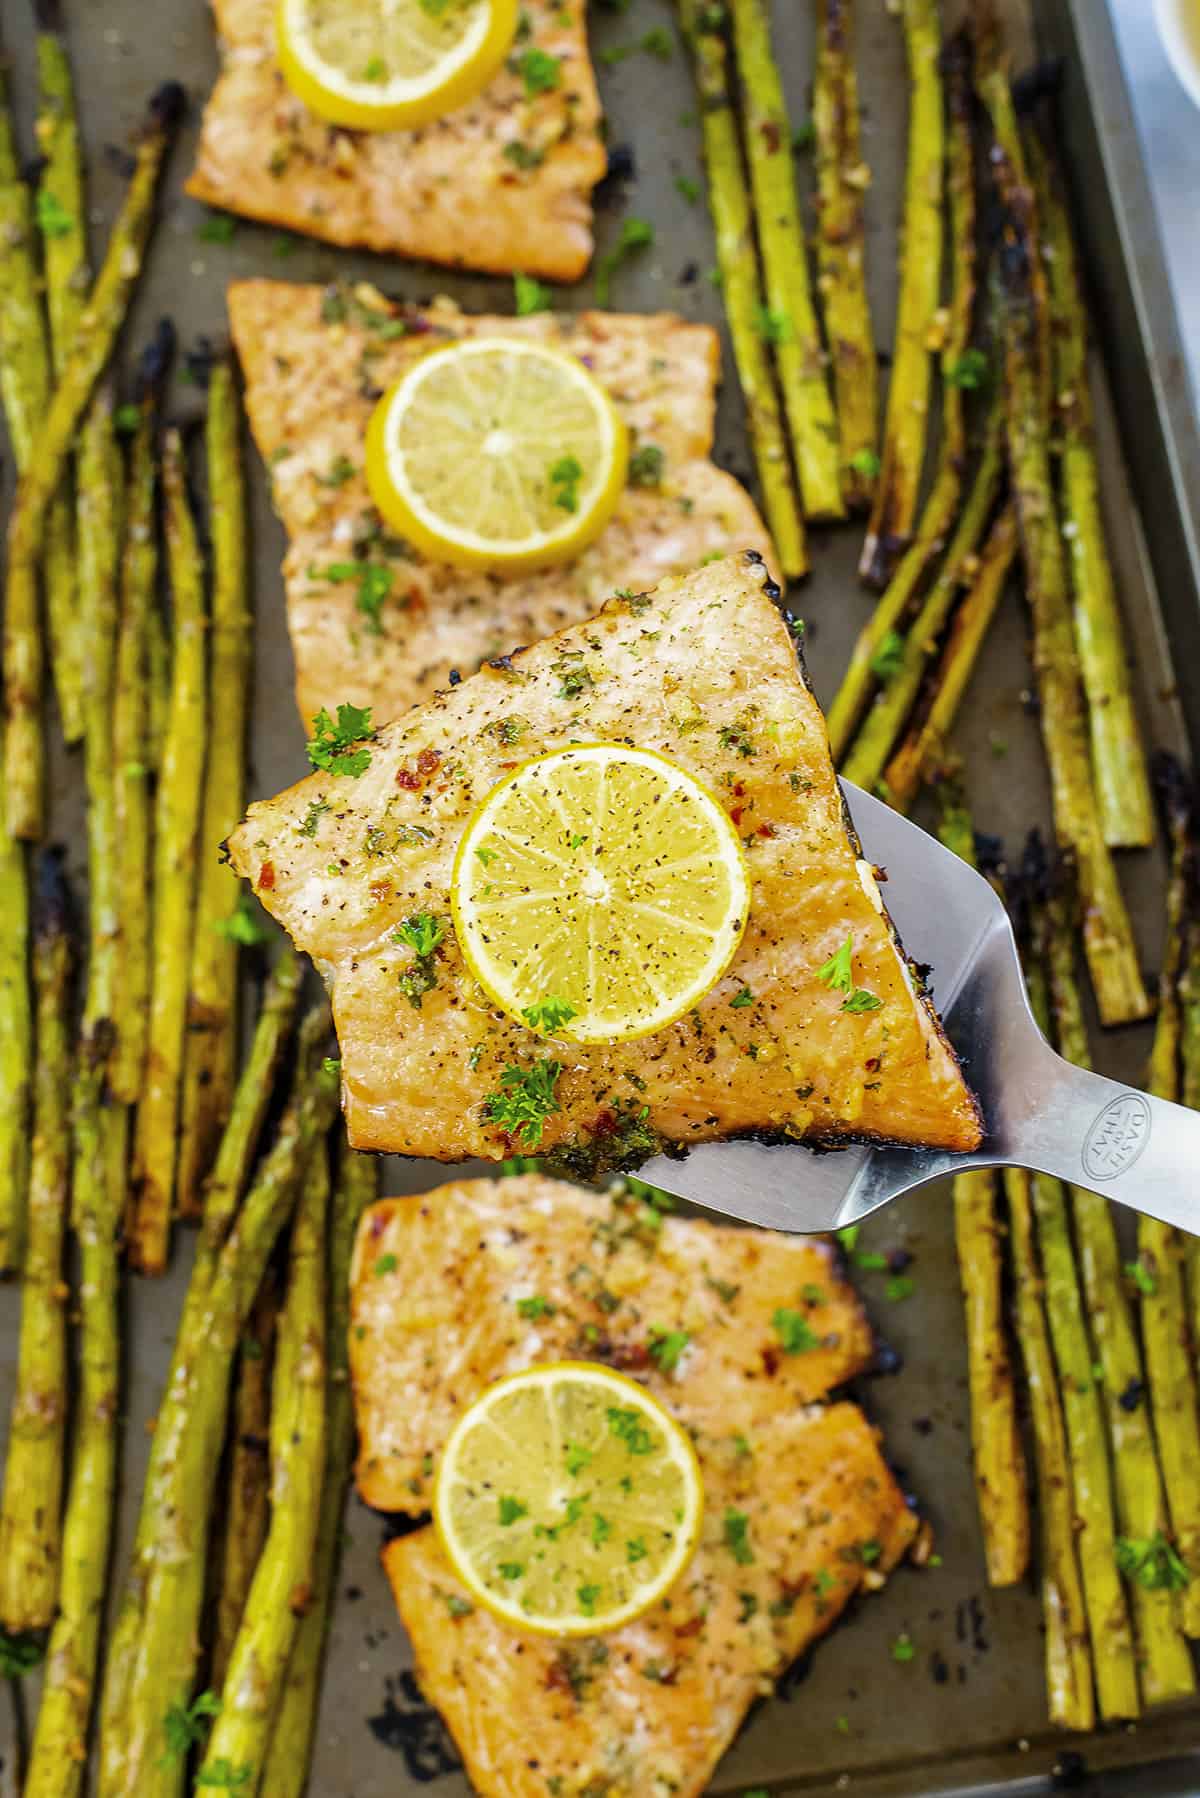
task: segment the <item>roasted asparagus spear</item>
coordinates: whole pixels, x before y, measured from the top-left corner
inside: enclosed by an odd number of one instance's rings
[[[311,1594],[326,1457],[326,1252],[330,1181],[327,1144],[321,1140],[310,1156],[291,1237],[287,1294],[280,1317],[271,1416],[271,1525],[252,1583],[222,1692],[220,1712],[215,1722],[197,1784],[213,1783],[204,1776],[224,1767],[249,1774],[242,1782],[248,1793],[267,1793],[262,1777],[273,1723],[283,1692],[289,1662]]]
[[[899,292],[893,358],[887,400],[880,474],[859,566],[860,575],[872,585],[883,587],[912,533],[925,458],[927,418],[940,293],[943,252],[943,202],[945,134],[941,73],[942,39],[938,0],[901,0],[909,73],[909,133]]]
[[[41,857],[34,914],[33,980],[36,997],[37,1055],[27,1246],[23,1271],[20,1339],[0,1516],[0,1625],[14,1633],[50,1626],[57,1608],[61,1547],[61,1519],[68,1384],[63,1253],[69,1200],[69,1114],[71,1083],[71,1036],[72,934],[68,896],[58,854],[47,850]]]
[[[354,1419],[348,1360],[350,1263],[358,1222],[365,1208],[379,1195],[379,1163],[370,1156],[354,1153],[343,1141],[332,1213],[329,1250],[328,1334],[329,1377],[325,1472],[310,1602],[302,1620],[287,1671],[286,1683],[275,1719],[260,1789],[266,1798],[301,1798],[307,1783],[325,1647],[341,1539],[343,1515],[354,1450]]]
[[[1191,1580],[1181,1594],[1180,1612],[1185,1633],[1195,1638],[1200,1632],[1200,1397],[1189,1339],[1184,1242],[1179,1232],[1145,1215],[1138,1222],[1138,1269],[1142,1333],[1154,1426],[1174,1539]],[[1170,756],[1162,756],[1155,769],[1171,850],[1166,907],[1167,927],[1155,1033],[1147,1076],[1148,1091],[1175,1102],[1180,1096],[1181,999],[1179,990],[1187,912],[1187,887],[1192,849],[1190,796],[1182,769]]]
[[[232,1412],[227,1497],[222,1519],[223,1536],[209,1679],[212,1689],[218,1693],[223,1686],[251,1584],[268,1530],[270,1474],[269,1445],[272,1375],[278,1298],[273,1277],[269,1269],[241,1339]]]
[[[108,1658],[102,1724],[99,1791],[103,1798],[167,1798],[180,1792],[184,1768],[164,1755],[164,1720],[173,1706],[188,1706],[195,1674],[200,1613],[202,1609],[211,1500],[225,1434],[230,1372],[237,1342],[257,1292],[272,1247],[291,1212],[314,1146],[327,1132],[338,1103],[338,1075],[321,1064],[329,1013],[319,1006],[301,1026],[301,1054],[293,1096],[278,1135],[236,1217],[214,1266],[207,1255],[198,1264],[202,1282],[196,1303],[186,1302],[152,1450],[132,1563]]]
[[[239,881],[217,852],[245,810],[245,738],[252,637],[246,558],[245,499],[239,435],[239,408],[232,369],[225,361],[213,368],[208,395],[207,449],[212,545],[212,617],[208,749],[201,837],[200,872],[191,960],[177,1191],[181,1216],[200,1215],[203,1184],[231,1109],[236,1071],[238,945],[217,927],[237,909]]]
[[[1004,1260],[1000,1228],[996,1215],[996,1180],[991,1170],[974,1170],[956,1176],[953,1192],[957,1254],[965,1311],[972,1442],[976,1483],[989,1584],[999,1587],[1017,1583],[1025,1574],[1030,1552],[1030,1523],[1025,1458],[1018,1418],[1004,1303]],[[940,770],[937,788],[939,811],[938,834],[944,844],[976,867],[974,835],[959,769],[948,763]]]
[[[1095,1703],[1092,1684],[1093,1662],[1076,1548],[1076,1510],[1073,1501],[1072,1467],[1068,1458],[1062,1407],[1048,1335],[1031,1218],[1029,1174],[1023,1169],[1006,1168],[1003,1177],[1015,1271],[1017,1334],[1030,1397],[1038,1482],[1042,1553],[1040,1574],[1045,1628],[1045,1667],[1050,1722],[1080,1732],[1094,1727]]]
[[[1168,1520],[1151,1421],[1145,1399],[1144,1370],[1122,1277],[1122,1262],[1109,1202],[1095,1193],[1072,1186],[1072,1205],[1084,1292],[1098,1361],[1101,1366],[1122,1541],[1127,1544],[1155,1543],[1164,1538]],[[1131,1574],[1132,1605],[1142,1690],[1148,1705],[1187,1695],[1195,1689],[1195,1676],[1187,1644],[1178,1623],[1174,1592],[1143,1567]],[[1088,1040],[1074,970],[1077,924],[1070,886],[1065,884],[1052,896],[1047,911],[1047,965],[1060,1053],[1078,1066],[1090,1066]]]
[[[792,133],[779,72],[772,52],[770,23],[764,0],[732,0],[732,23],[742,102],[741,117],[768,308],[768,321],[804,512],[809,518],[840,518],[846,516],[840,487],[837,426],[826,375],[823,344],[810,290],[805,235],[798,204],[792,158]]]
[[[88,840],[89,948],[85,1029],[91,1029],[101,1018],[114,1019],[119,920],[117,874],[120,857],[116,831],[112,701],[119,605],[118,595],[121,533],[124,504],[124,472],[113,429],[111,392],[102,386],[93,400],[81,428],[77,458],[78,489],[77,518],[81,642],[83,646],[84,764],[87,794],[86,825]]]
[[[1089,372],[1086,315],[1069,218],[1038,139],[1032,133],[1026,140],[1044,246],[1051,312],[1052,368],[1060,461],[1062,524],[1071,570],[1075,635],[1088,710],[1093,776],[1105,842],[1112,847],[1146,847],[1155,841],[1155,820],[1147,760],[1132,691],[1124,628],[1108,556],[1100,499]]]
[[[83,1789],[112,1538],[117,1462],[120,1366],[118,1233],[120,1212],[109,1177],[101,1112],[109,1027],[103,1022],[83,1042],[74,1087],[72,1224],[79,1250],[80,1382],[76,1405],[69,1494],[63,1529],[58,1612],[50,1637],[43,1691],[24,1798],[76,1798]]]
[[[731,96],[721,17],[695,0],[680,0],[681,26],[695,58],[709,192],[723,297],[767,519],[783,575],[790,580],[803,575],[808,567],[803,523],[793,487],[788,451],[767,348],[758,326],[767,313],[757,265],[751,212]]]
[[[999,256],[1004,346],[1003,378],[1010,464],[1032,624],[1032,652],[1058,841],[1075,856],[1082,899],[1084,940],[1091,978],[1103,1024],[1115,1024],[1146,1016],[1152,1007],[1144,988],[1128,914],[1104,835],[1092,772],[1087,715],[1068,596],[1066,568],[1050,463],[1048,317],[1033,203],[1005,70],[992,54],[982,56],[981,94],[991,116],[994,138],[990,162],[1004,214],[1004,240]]]
[[[155,94],[139,146],[136,167],[125,201],[112,232],[102,268],[85,307],[74,344],[39,429],[35,448],[20,478],[8,528],[8,561],[5,593],[6,791],[10,832],[17,836],[38,836],[42,823],[44,747],[41,734],[41,655],[37,629],[36,585],[38,561],[46,535],[48,514],[62,478],[82,414],[110,354],[142,265],[161,168],[183,109],[183,89],[171,82]]]
[[[878,469],[878,376],[874,338],[865,280],[865,230],[863,197],[871,175],[862,154],[854,41],[853,0],[817,0],[816,62],[813,91],[813,127],[815,136],[818,282],[834,384],[842,490],[847,507],[857,511],[870,505]]]
[[[26,854],[23,845],[9,835],[6,819],[0,819],[0,1089],[6,1097],[0,1108],[0,1277],[18,1271],[23,1258],[30,1156],[29,1117],[33,1052],[33,1022],[27,963],[29,947]],[[0,802],[3,798],[3,775],[0,769]]]
[[[154,829],[153,977],[145,1078],[138,1108],[135,1169],[139,1195],[128,1249],[134,1264],[146,1273],[160,1274],[166,1266],[173,1201],[180,1091],[184,1056],[188,969],[193,930],[207,722],[207,614],[204,573],[187,486],[187,475],[180,435],[173,429],[166,433],[162,460],[168,566],[173,605],[174,645],[169,717],[157,793]]]

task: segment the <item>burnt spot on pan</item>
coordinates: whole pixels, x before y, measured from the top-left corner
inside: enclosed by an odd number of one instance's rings
[[[383,1709],[365,1720],[371,1732],[382,1745],[403,1757],[408,1776],[417,1783],[428,1784],[460,1771],[462,1764],[445,1724],[436,1710],[425,1701],[412,1670],[405,1669],[399,1675],[386,1679]]]

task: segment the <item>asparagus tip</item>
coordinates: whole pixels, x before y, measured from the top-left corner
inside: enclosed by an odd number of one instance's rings
[[[150,98],[148,128],[152,132],[171,133],[181,122],[187,110],[187,99],[185,90],[179,82],[171,80],[162,84]]]
[[[64,871],[65,850],[59,844],[43,848],[38,858],[33,908],[35,936],[40,940],[69,935],[71,927],[71,895]]]

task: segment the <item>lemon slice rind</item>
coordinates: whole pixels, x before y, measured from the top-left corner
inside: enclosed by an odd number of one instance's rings
[[[700,1539],[704,1506],[703,1480],[695,1451],[687,1434],[660,1402],[636,1381],[594,1362],[561,1362],[534,1367],[496,1381],[459,1417],[439,1460],[433,1496],[433,1516],[443,1550],[455,1574],[480,1605],[505,1622],[530,1633],[562,1637],[595,1635],[615,1630],[645,1614],[669,1592],[687,1566]],[[538,1391],[551,1409],[566,1386],[589,1391],[604,1417],[612,1408],[632,1417],[658,1439],[650,1451],[624,1453],[609,1444],[631,1486],[622,1494],[611,1480],[598,1491],[594,1465],[572,1478],[519,1454],[520,1443],[511,1435],[511,1403],[516,1396]],[[502,1583],[483,1577],[479,1563],[488,1550],[468,1543],[459,1524],[464,1511],[460,1488],[466,1486],[480,1536],[512,1545],[505,1552],[555,1554],[563,1588],[574,1594],[594,1579],[600,1590],[586,1613],[567,1604],[552,1611],[530,1608]],[[544,1474],[547,1499],[559,1507],[545,1516],[563,1519],[562,1494],[589,1494],[578,1520],[583,1527],[562,1529],[554,1544],[538,1534],[539,1519],[531,1485]],[[490,1428],[496,1444],[513,1452],[511,1467],[489,1452],[486,1499],[472,1490],[462,1471],[474,1435]],[[518,1523],[508,1530],[485,1529],[480,1518],[484,1506],[498,1505],[508,1483],[520,1485],[530,1503]],[[616,1553],[632,1519],[641,1539],[662,1535],[667,1547],[638,1563],[640,1574]],[[602,1515],[614,1550],[606,1565],[608,1579],[598,1575],[594,1517]],[[652,1473],[662,1511],[647,1524],[644,1507],[646,1472]],[[629,1595],[607,1603],[599,1602],[610,1582]],[[493,1419],[507,1408],[510,1416],[504,1429]]]

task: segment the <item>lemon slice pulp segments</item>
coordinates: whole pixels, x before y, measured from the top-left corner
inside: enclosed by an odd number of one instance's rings
[[[617,1042],[658,1030],[693,1007],[725,971],[742,937],[751,898],[748,875],[738,833],[717,798],[685,770],[661,754],[620,744],[596,743],[556,751],[524,764],[487,794],[466,827],[456,856],[450,892],[455,929],[467,963],[490,997],[510,1015],[548,1034],[580,1042]]]
[[[517,572],[569,559],[597,536],[613,513],[625,483],[628,457],[627,432],[605,389],[576,358],[541,344],[499,339],[474,339],[447,346],[417,361],[378,404],[367,431],[367,477],[374,502],[393,528],[433,559],[471,567]]]
[[[668,1412],[637,1383],[596,1363],[568,1362],[536,1367],[493,1384],[462,1415],[443,1451],[434,1488],[434,1517],[447,1557],[460,1579],[486,1608],[520,1627],[557,1636],[593,1634],[619,1627],[657,1603],[679,1577],[698,1541],[703,1512],[703,1480],[690,1439]]]
[[[518,0],[277,0],[276,32],[279,61],[287,85],[317,116],[347,128],[384,131],[419,126],[466,103],[483,89],[499,69],[516,33]]]

